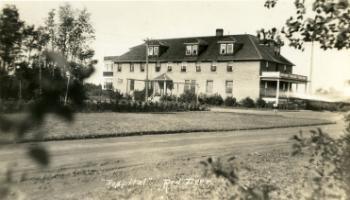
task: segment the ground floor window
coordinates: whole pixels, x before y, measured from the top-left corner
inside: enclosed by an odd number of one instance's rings
[[[225,85],[226,90],[226,94],[232,94],[233,90],[233,81],[230,80],[226,81],[226,85],[225,83],[226,87]]]
[[[107,79],[105,79],[104,85],[104,89],[108,90],[112,90],[113,88],[113,80],[109,78]]]
[[[135,86],[135,80],[130,80],[130,90],[133,91]]]
[[[195,93],[196,89],[196,81],[194,80],[185,80],[184,90],[185,92],[188,91]]]
[[[213,80],[207,80],[206,85],[206,93],[210,93],[209,94],[213,92]]]

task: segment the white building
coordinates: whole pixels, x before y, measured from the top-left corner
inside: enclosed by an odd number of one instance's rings
[[[153,89],[153,96],[168,94],[179,95],[186,90],[190,90],[198,94],[202,93],[209,95],[217,93],[223,97],[232,96],[239,100],[246,97],[250,97],[254,99],[261,97],[269,101],[277,101],[286,98],[291,92],[292,88],[292,84],[306,84],[308,77],[299,75],[293,74],[293,64],[285,58],[279,53],[279,48],[260,44],[258,39],[254,36],[246,34],[238,35],[223,35],[223,29],[216,29],[216,36],[164,39],[152,40],[134,47],[124,54],[120,56],[110,56],[104,58],[105,69],[103,73],[105,89],[116,89],[124,93],[132,94],[134,90],[144,90],[147,78],[147,74],[150,85]],[[148,64],[148,74],[147,72],[146,61]],[[145,56],[148,55],[148,63]]]

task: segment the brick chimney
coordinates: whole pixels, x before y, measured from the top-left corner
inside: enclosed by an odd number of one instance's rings
[[[224,32],[225,31],[221,28],[217,28],[219,29],[216,29],[216,36],[218,37],[223,36]]]

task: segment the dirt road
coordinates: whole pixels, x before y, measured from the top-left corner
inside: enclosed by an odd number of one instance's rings
[[[184,174],[191,174],[196,167],[199,161],[211,156],[218,156],[248,154],[260,153],[278,149],[287,151],[291,146],[291,142],[290,138],[301,130],[306,133],[317,127],[302,127],[298,128],[283,128],[260,130],[254,130],[227,132],[213,132],[164,135],[155,135],[128,137],[82,140],[47,142],[41,143],[49,149],[51,157],[50,167],[45,169],[40,168],[31,160],[29,160],[26,154],[26,147],[32,144],[26,144],[6,145],[1,147],[0,152],[0,169],[6,169],[11,163],[13,167],[15,180],[19,181],[21,190],[23,190],[33,198],[48,198],[39,192],[33,193],[33,186],[29,187],[25,186],[27,181],[34,182],[38,180],[41,184],[43,180],[57,181],[53,185],[48,188],[42,188],[38,184],[36,190],[50,191],[50,195],[58,195],[57,200],[62,191],[74,193],[91,191],[91,186],[95,189],[101,187],[101,179],[111,176],[111,174],[128,171],[129,172],[118,177],[169,177],[173,175]],[[335,124],[331,125],[320,126],[325,132],[333,134],[338,134],[342,132],[343,128],[341,124]],[[76,181],[70,180],[71,176],[79,175],[83,174],[84,178],[89,177],[94,179],[84,181],[84,186],[80,185],[77,191]],[[183,169],[187,167],[188,170]]]

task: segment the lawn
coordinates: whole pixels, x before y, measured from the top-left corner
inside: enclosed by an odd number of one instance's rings
[[[326,120],[283,116],[277,114],[263,115],[236,113],[204,112],[181,112],[177,113],[79,113],[75,115],[75,119],[73,123],[67,123],[51,115],[46,121],[42,130],[44,133],[44,140],[65,139],[94,138],[103,137],[137,135],[148,134],[179,133],[199,131],[218,131],[254,129],[258,129],[280,127],[290,127],[310,125],[316,125],[325,124],[331,122]],[[31,134],[28,135],[29,139]]]

